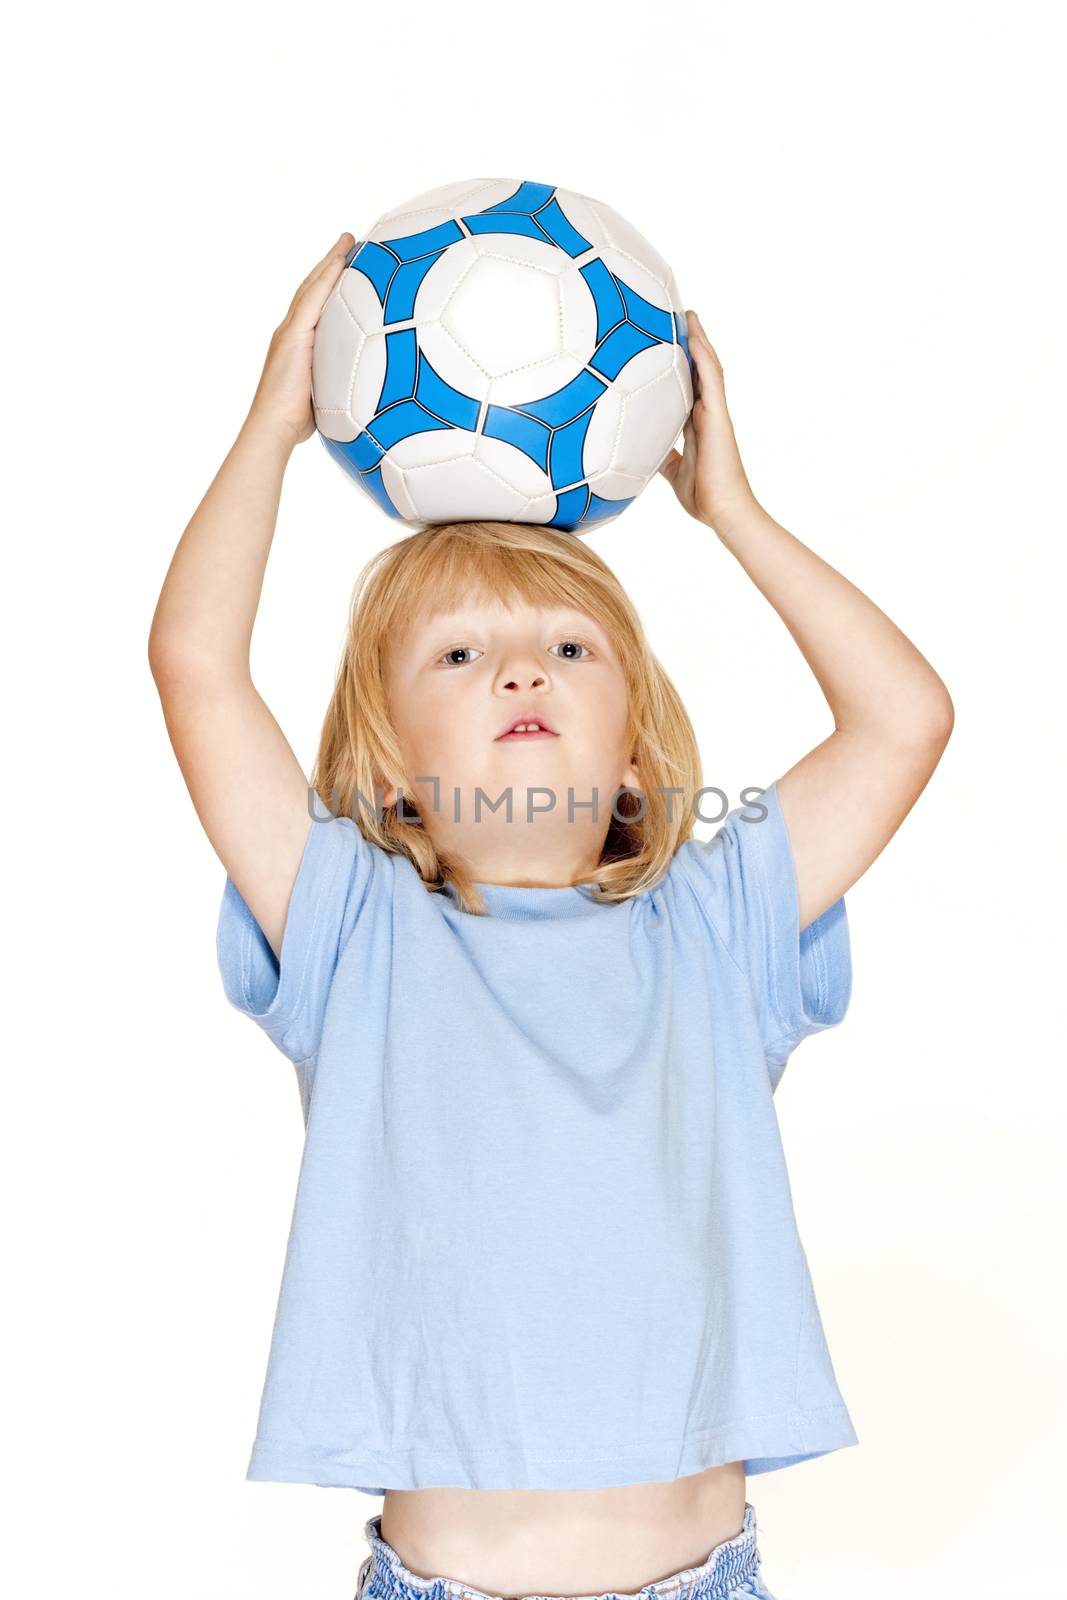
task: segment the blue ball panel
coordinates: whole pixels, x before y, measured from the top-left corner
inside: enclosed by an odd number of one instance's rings
[[[360,476],[363,472],[372,469],[380,463],[384,452],[374,439],[366,432],[361,432],[355,440],[347,442],[334,440],[320,433],[320,438],[330,454],[354,477]]]
[[[572,259],[591,249],[591,242],[576,229],[559,206],[554,198],[538,215],[538,221],[552,242]]]
[[[554,432],[552,436],[549,477],[554,487],[576,484],[585,477],[583,457],[585,439],[593,413],[592,407],[572,422]]]
[[[371,473],[364,475],[360,481],[363,487],[379,505],[386,512],[398,520],[404,520],[390,498],[383,483],[380,469],[376,469]]]
[[[369,430],[384,452],[404,438],[427,432],[447,429],[449,425],[431,414],[414,401],[401,401],[379,413],[369,425]]]
[[[387,324],[410,320],[414,317],[415,300],[424,278],[444,252],[442,251],[398,266],[390,284],[383,308],[383,321]]]
[[[463,394],[451,386],[436,372],[423,351],[420,355],[416,395],[419,402],[429,411],[454,427],[475,433],[481,407],[478,399]]]
[[[544,232],[532,218],[521,216],[505,216],[473,215],[463,219],[466,225],[473,235],[487,235],[494,234],[523,236],[538,239],[546,243],[551,243]]]
[[[600,345],[588,364],[609,379],[614,379],[626,364],[638,353],[661,342],[642,333],[631,324],[627,322],[616,327]]]
[[[415,329],[406,329],[385,335],[386,359],[386,370],[376,409],[376,414],[397,401],[411,398],[414,393],[419,356]]]
[[[564,531],[572,531],[581,521],[590,498],[588,486],[582,485],[568,490],[557,497],[557,511],[547,525],[559,528]]]
[[[511,196],[491,207],[484,208],[482,215],[489,215],[505,212],[521,212],[532,214],[553,197],[556,189],[555,185],[545,184],[530,180],[524,180]]]
[[[626,316],[630,322],[659,342],[673,343],[674,324],[672,313],[651,304],[622,280],[617,280],[624,301]]]
[[[625,305],[617,281],[601,259],[597,258],[579,270],[591,293],[597,313],[597,345],[601,342],[614,327],[625,318]]]
[[[321,434],[320,439],[330,455],[337,461],[350,477],[376,501],[380,507],[394,517],[400,519],[400,513],[392,502],[383,484],[380,467],[373,463],[381,461],[382,453],[365,434],[349,444],[332,440]]]
[[[626,498],[619,500],[607,500],[593,493],[590,496],[590,503],[582,520],[586,523],[594,522],[617,515],[632,503],[633,497]]]
[[[560,426],[568,423],[597,400],[607,387],[585,368],[567,384],[553,393],[540,399],[518,403],[512,408],[554,426]]]
[[[455,243],[464,237],[457,222],[450,220],[437,226],[415,234],[385,241],[385,245],[401,262],[408,262],[433,252],[440,253],[451,244]]]
[[[387,296],[389,284],[396,269],[397,264],[396,257],[381,245],[373,241],[366,244],[357,254],[348,270],[358,271],[366,277],[374,289],[380,304],[384,305]]]
[[[533,419],[506,407],[489,405],[482,432],[486,436],[512,444],[543,470],[547,472],[550,433],[548,429]]]

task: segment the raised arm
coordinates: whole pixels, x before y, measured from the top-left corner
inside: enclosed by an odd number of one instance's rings
[[[834,717],[834,731],[777,780],[777,790],[796,865],[801,931],[846,892],[878,856],[923,792],[950,738],[954,715],[948,690],[926,658],[867,596],[773,519],[756,500],[741,463],[725,399],[722,367],[694,312],[688,312],[690,349],[696,367],[694,408],[684,430],[684,455],[674,450],[660,468],[688,513],[709,525],[781,617],[816,678]]]
[[[235,441],[181,537],[168,568],[149,631],[148,656],[171,742],[195,809],[212,845],[278,957],[290,896],[310,826],[307,779],[278,724],[253,684],[250,671],[250,642],[276,522],[283,478],[292,450],[315,430],[311,401],[311,355],[316,323],[355,239],[346,232],[301,284],[272,340],[252,405]]]

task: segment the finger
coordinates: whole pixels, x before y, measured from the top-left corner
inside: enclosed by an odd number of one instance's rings
[[[347,256],[353,236],[345,231],[339,238],[334,245],[303,280],[294,297],[294,304],[305,294],[319,284],[326,275],[334,276]]]
[[[692,320],[690,342],[696,353],[695,360],[701,354],[710,359],[711,363],[721,374],[722,364],[701,323],[698,315],[694,310],[687,314]]]
[[[349,247],[345,241],[351,239],[351,235],[343,235],[336,254],[330,255],[295,297],[286,318],[289,327],[298,332],[309,332],[315,328],[324,308],[345,268]]]
[[[717,358],[711,346],[698,324],[689,340],[690,348],[695,360],[703,366],[711,362],[717,362]]]
[[[314,277],[336,257],[346,255],[351,243],[354,243],[354,238],[349,232],[344,231],[307,276],[306,281]]]
[[[687,318],[690,336],[701,339],[706,343],[711,344],[698,313],[693,309],[688,309]]]
[[[692,468],[696,458],[696,432],[691,410],[685,420],[682,431],[683,454],[673,447],[661,468],[673,488],[679,472]]]
[[[681,466],[682,456],[676,449],[672,448],[658,469],[658,470],[671,484]]]
[[[695,340],[692,349],[695,371],[693,378],[694,408],[710,411],[721,411],[725,406],[724,380],[721,367],[705,347]]]
[[[331,248],[302,281],[292,299],[290,311],[294,310],[303,297],[319,285],[325,276],[329,275],[332,281],[337,274],[354,241],[353,235],[344,231]]]

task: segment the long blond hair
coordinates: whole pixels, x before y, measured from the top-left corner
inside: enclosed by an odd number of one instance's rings
[[[386,669],[388,645],[404,633],[416,616],[453,608],[471,593],[541,607],[570,606],[594,617],[611,638],[625,676],[629,710],[627,741],[641,779],[640,795],[625,790],[617,797],[599,865],[590,880],[599,899],[616,903],[658,884],[679,844],[693,831],[691,800],[701,783],[701,761],[693,727],[673,683],[651,649],[636,611],[614,572],[580,537],[545,526],[514,522],[466,521],[428,526],[384,548],[367,562],[356,581],[336,684],[323,726],[310,785],[333,814],[351,816],[366,838],[388,851],[406,854],[431,892],[451,882],[464,911],[485,913],[484,901],[463,866],[437,851],[425,827],[412,820],[418,809],[387,710]],[[403,814],[381,803],[381,791],[390,784],[402,790]]]

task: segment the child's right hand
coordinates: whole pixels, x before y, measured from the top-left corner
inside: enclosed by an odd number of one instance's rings
[[[251,420],[265,422],[293,446],[307,439],[315,430],[311,391],[312,352],[316,327],[323,308],[344,268],[345,258],[355,241],[353,235],[345,231],[299,286],[284,319],[273,334],[261,377],[249,413]]]

